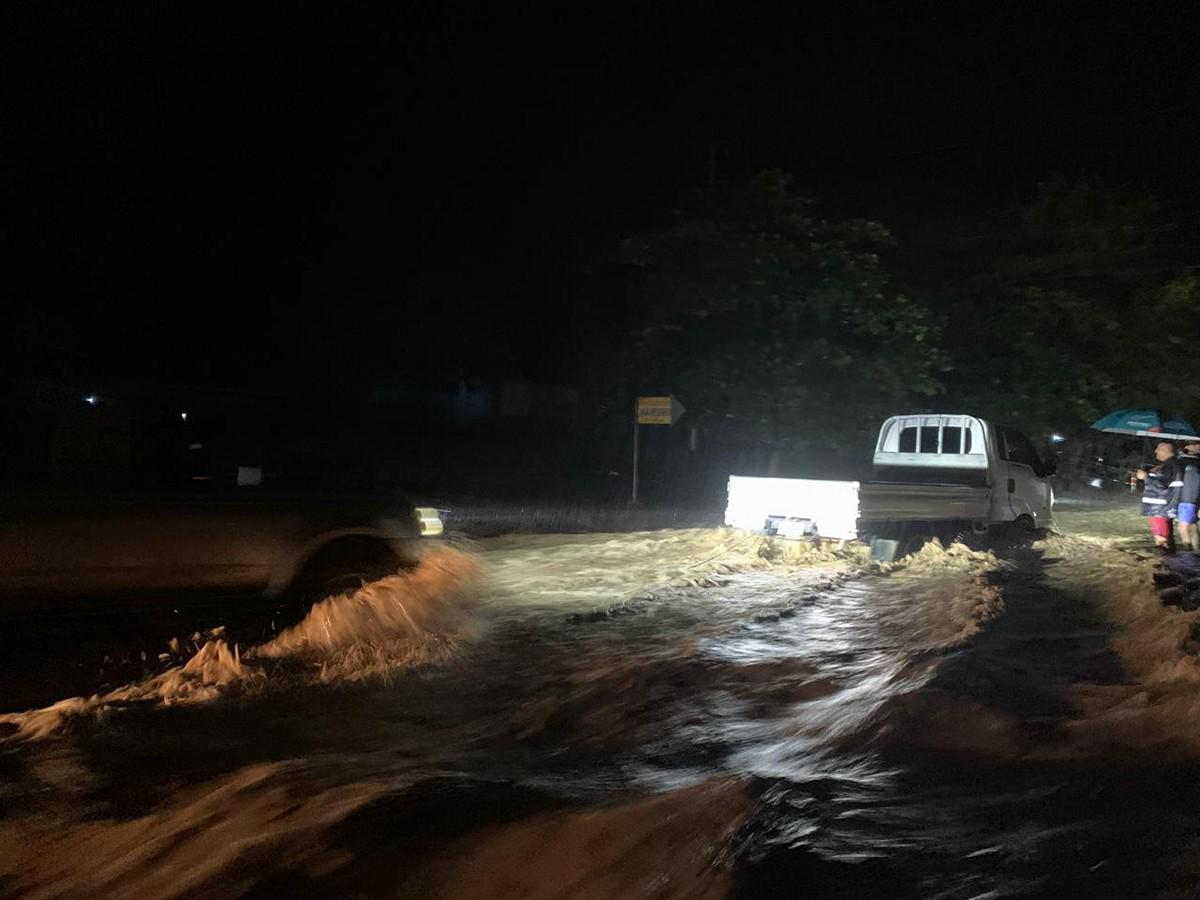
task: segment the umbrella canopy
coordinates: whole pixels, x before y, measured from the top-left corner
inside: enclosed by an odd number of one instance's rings
[[[1115,411],[1092,423],[1091,428],[1104,432],[1149,437],[1157,437],[1169,440],[1200,439],[1194,426],[1188,421],[1177,415],[1166,415],[1158,409],[1124,409]]]

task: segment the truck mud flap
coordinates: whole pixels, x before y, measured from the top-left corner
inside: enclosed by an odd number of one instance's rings
[[[870,541],[870,559],[879,562],[891,562],[895,560],[901,545],[900,540],[877,537],[872,537]]]

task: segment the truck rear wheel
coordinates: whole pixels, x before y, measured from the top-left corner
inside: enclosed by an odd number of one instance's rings
[[[883,524],[864,537],[871,547],[871,558],[877,561],[894,561],[920,551],[925,544],[936,537],[946,549],[956,542],[974,551],[986,550],[991,546],[992,535],[989,529],[969,521],[946,521],[942,522],[918,522]]]
[[[973,551],[979,552],[987,550],[991,545],[991,539],[989,529],[985,526],[969,522],[960,524],[954,531],[951,542],[960,544]]]
[[[881,525],[878,530],[870,533],[866,538],[870,546],[872,559],[881,562],[889,562],[898,560],[918,551],[928,542],[939,535],[932,523],[900,523],[891,525]]]
[[[901,545],[897,558],[902,558],[917,553],[927,544],[939,536],[933,526],[926,528],[916,528],[909,531]]]

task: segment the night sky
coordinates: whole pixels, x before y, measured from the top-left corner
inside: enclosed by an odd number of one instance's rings
[[[784,167],[831,213],[879,217],[905,239],[937,240],[962,220],[1029,196],[1038,180],[1056,173],[1093,172],[1113,183],[1151,187],[1185,214],[1200,215],[1196,20],[1188,4],[961,4],[830,4],[837,12],[779,18],[749,12],[730,17],[688,8],[570,20],[564,12],[453,12],[443,4],[399,4],[385,17],[205,6],[33,3],[7,7],[3,24],[3,263],[7,316],[5,361],[17,375],[292,387],[439,381],[465,376],[570,381],[573,373],[566,283],[587,246],[637,225],[646,212],[707,181],[713,160],[720,180],[768,167]]]

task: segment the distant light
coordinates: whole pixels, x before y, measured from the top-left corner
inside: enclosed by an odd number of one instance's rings
[[[83,398],[84,402],[92,406],[94,406],[98,403],[98,399],[96,395],[90,394]]]
[[[184,411],[180,413],[181,419],[182,421],[186,423],[188,419],[188,412]]]
[[[202,443],[192,443],[188,445],[188,450],[199,450],[203,449]]]
[[[1102,480],[1099,478],[1093,478],[1088,482],[1091,487],[1098,489],[1102,487]]]
[[[1051,435],[1051,441],[1054,443],[1063,443],[1066,439],[1062,434],[1055,433]]]

